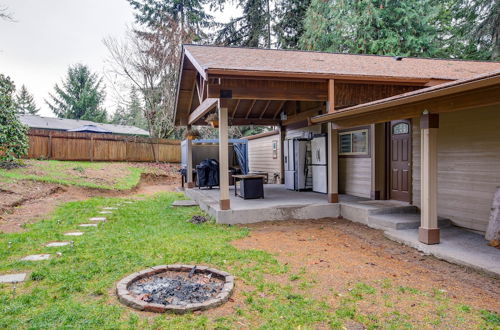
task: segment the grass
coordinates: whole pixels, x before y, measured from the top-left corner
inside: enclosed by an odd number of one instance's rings
[[[270,254],[257,250],[239,250],[231,245],[230,241],[248,236],[248,230],[242,227],[217,225],[212,222],[196,225],[186,222],[192,215],[200,214],[199,208],[171,208],[171,203],[183,196],[176,193],[167,193],[121,205],[99,228],[79,228],[78,224],[87,222],[89,217],[95,216],[102,207],[115,205],[121,199],[111,198],[96,198],[81,202],[70,202],[59,207],[51,217],[37,223],[26,225],[26,232],[14,234],[0,234],[0,273],[30,271],[29,281],[18,285],[14,293],[12,285],[0,285],[0,329],[80,328],[85,329],[215,329],[248,328],[277,329],[343,328],[346,322],[360,322],[370,329],[382,328],[389,329],[411,328],[414,324],[411,315],[401,313],[397,308],[397,299],[404,298],[417,301],[424,293],[408,287],[393,287],[389,279],[378,284],[358,282],[348,285],[343,295],[324,288],[325,296],[337,297],[335,306],[310,297],[309,289],[317,285],[315,280],[306,280],[307,268],[294,272],[279,262]],[[151,266],[171,263],[204,264],[228,271],[236,276],[237,295],[231,308],[213,313],[180,315],[158,314],[144,314],[130,309],[117,302],[113,291],[115,283],[128,274]],[[487,311],[480,311],[465,305],[452,306],[465,325],[472,314],[480,329],[498,329],[498,315]],[[362,313],[362,304],[370,304],[383,289],[394,302],[384,316]],[[436,304],[436,315],[431,315],[427,324],[440,326],[449,302],[437,291],[431,294]],[[42,245],[50,241],[67,240],[63,233],[78,228],[87,233],[83,236],[70,238],[75,242],[73,247],[47,248]],[[21,262],[20,258],[29,254],[50,253],[54,254],[59,251],[63,256],[40,262]],[[9,250],[7,242],[12,242]]]
[[[42,161],[32,160],[25,160],[27,166],[8,170],[0,168],[0,180],[4,182],[15,180],[28,180],[67,185],[72,185],[91,188],[114,190],[125,190],[130,189],[136,186],[140,180],[140,176],[143,171],[140,167],[126,166],[123,172],[110,180],[114,183],[110,183],[99,178],[99,176],[91,177],[86,175],[87,170],[105,171],[114,166],[123,166],[123,164],[117,163],[95,162],[85,162],[46,160]]]

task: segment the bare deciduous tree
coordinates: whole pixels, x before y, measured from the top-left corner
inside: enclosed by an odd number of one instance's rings
[[[126,39],[122,41],[112,38],[105,38],[104,43],[108,50],[110,55],[108,62],[109,69],[106,77],[114,77],[112,84],[123,83],[136,86],[144,100],[144,117],[146,118],[149,131],[152,137],[167,138],[174,132],[173,119],[175,104],[175,97],[179,63],[180,63],[181,50],[180,46],[185,39],[184,35],[176,22],[172,20],[164,26],[147,31],[129,30]]]

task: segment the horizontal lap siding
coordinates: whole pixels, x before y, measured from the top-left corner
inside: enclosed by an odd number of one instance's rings
[[[280,167],[280,134],[270,136],[264,137],[251,140],[248,141],[248,145],[249,167],[250,171],[262,171],[268,173],[271,181],[274,173],[280,173],[281,178]],[[273,141],[277,141],[277,158],[273,159],[273,149],[272,147]]]
[[[479,231],[485,231],[488,223],[492,199],[497,186],[500,186],[500,113],[498,107],[491,107],[440,115],[440,127],[438,131],[438,215],[451,219],[456,225]],[[413,132],[413,199],[415,205],[420,206],[420,130],[417,123]]]
[[[370,198],[371,182],[371,158],[345,158],[341,157],[339,160],[339,193],[361,197]]]

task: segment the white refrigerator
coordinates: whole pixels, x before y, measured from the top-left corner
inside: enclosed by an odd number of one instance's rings
[[[327,175],[328,171],[327,166],[327,137],[323,135],[318,135],[312,138],[311,145],[311,158],[313,186],[312,189],[315,192],[324,193],[328,193],[327,180]]]

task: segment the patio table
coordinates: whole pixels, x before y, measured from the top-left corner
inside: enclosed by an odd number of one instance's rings
[[[265,176],[261,175],[233,175],[234,181],[235,191],[235,195],[243,198],[244,199],[251,199],[264,198],[264,182]],[[238,194],[237,182],[240,182],[240,191]]]

